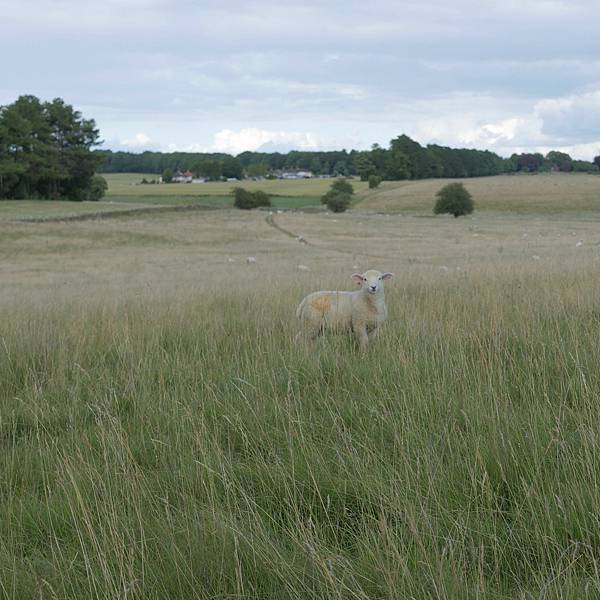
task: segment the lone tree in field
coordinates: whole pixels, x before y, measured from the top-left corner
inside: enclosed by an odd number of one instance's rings
[[[437,199],[434,208],[434,214],[452,214],[455,218],[472,213],[474,209],[474,203],[471,195],[466,189],[462,183],[450,183],[439,190],[436,195]]]
[[[351,183],[345,179],[340,178],[335,180],[331,186],[331,190],[334,190],[340,193],[345,193],[351,195],[354,193],[354,189]]]
[[[335,213],[344,212],[347,210],[351,203],[351,195],[346,193],[339,193],[341,192],[332,193],[333,189],[325,195],[329,197],[327,198],[326,205],[328,209]]]
[[[338,179],[332,183],[331,187],[321,198],[321,203],[327,206],[327,208],[333,212],[343,212],[349,208],[354,190],[352,184],[343,179]]]

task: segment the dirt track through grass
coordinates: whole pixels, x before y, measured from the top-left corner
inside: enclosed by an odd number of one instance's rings
[[[198,204],[189,204],[185,205],[145,207],[98,212],[91,212],[75,215],[67,215],[59,217],[34,217],[18,219],[11,219],[15,222],[30,223],[44,223],[77,222],[132,217],[137,217],[145,215],[194,211],[205,210],[217,210],[217,208]]]

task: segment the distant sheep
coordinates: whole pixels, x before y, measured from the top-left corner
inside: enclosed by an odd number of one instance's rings
[[[297,339],[304,333],[309,339],[314,340],[325,330],[342,331],[352,331],[356,338],[361,349],[366,350],[370,341],[377,335],[379,325],[387,318],[387,310],[384,294],[384,282],[392,277],[392,273],[384,273],[374,270],[369,270],[362,274],[354,273],[351,278],[359,285],[361,289],[353,292],[341,291],[320,291],[309,294],[301,302],[296,313],[302,324],[303,331],[298,335]]]
[[[248,256],[246,260],[247,265],[248,264],[252,264],[256,263],[256,258],[252,256]]]

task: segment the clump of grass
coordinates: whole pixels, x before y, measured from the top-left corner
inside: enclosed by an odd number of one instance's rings
[[[270,286],[268,293],[256,289],[134,304],[80,304],[35,311],[26,307],[1,310],[0,361],[0,589],[5,598],[455,598],[595,598],[599,595],[600,439],[596,410],[600,387],[596,267],[566,274],[523,278],[509,271],[458,280],[409,279],[390,304],[390,322],[368,354],[361,355],[347,338],[327,338],[311,353],[294,346],[292,313],[299,290]]]

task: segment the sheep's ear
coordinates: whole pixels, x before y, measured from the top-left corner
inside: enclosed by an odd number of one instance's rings
[[[362,275],[358,273],[354,273],[351,277],[357,284],[358,285],[362,285],[363,281],[363,277]]]
[[[387,280],[392,278],[393,276],[393,274],[389,272],[387,272],[382,275],[382,280]]]

